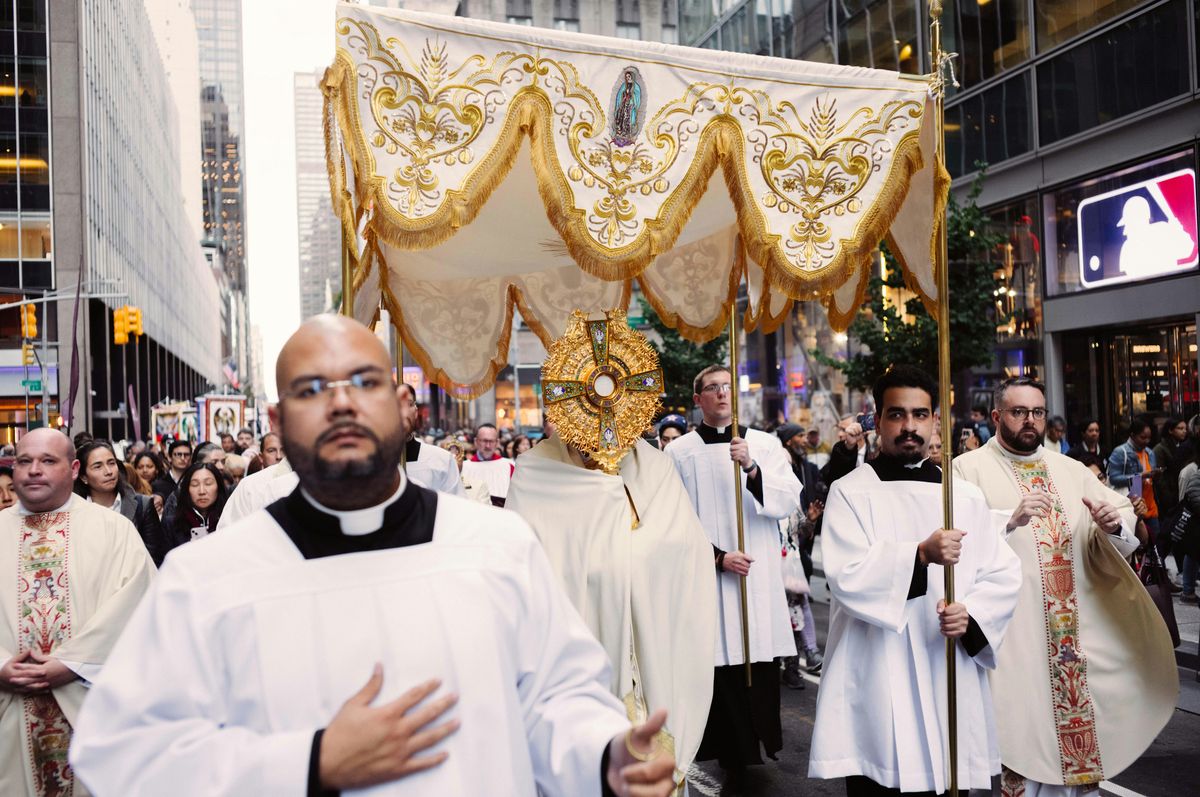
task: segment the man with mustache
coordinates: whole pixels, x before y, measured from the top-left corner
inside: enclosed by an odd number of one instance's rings
[[[894,365],[874,386],[876,425],[881,443],[881,455],[832,484],[825,509],[822,548],[825,573],[833,597],[829,632],[809,766],[809,777],[845,778],[849,797],[907,793],[939,794],[947,790],[946,712],[947,672],[945,639],[955,639],[958,705],[958,786],[963,789],[990,789],[992,776],[1000,770],[987,673],[992,668],[1014,608],[1021,578],[1019,560],[1001,541],[996,522],[978,487],[957,481],[954,486],[955,529],[942,529],[941,470],[928,461],[927,446],[935,427],[937,389],[931,377],[915,367]],[[955,602],[945,603],[943,566],[955,565]]]
[[[1001,793],[1015,797],[1072,797],[1098,793],[1098,783],[1115,776],[1141,756],[1173,714],[1178,692],[1178,677],[1169,632],[1148,594],[1124,559],[1137,548],[1134,513],[1129,501],[1103,484],[1085,465],[1043,445],[1047,413],[1044,386],[1029,377],[1004,380],[995,390],[992,416],[998,433],[986,445],[953,460],[955,475],[980,487],[990,506],[1006,519],[1005,541],[1020,558],[1025,575],[1013,621],[992,678],[1003,773]]]
[[[412,484],[398,467],[408,431],[387,352],[367,327],[340,316],[319,316],[303,324],[284,346],[276,366],[280,403],[271,413],[300,484],[294,492],[228,529],[181,548],[168,558],[158,582],[116,648],[80,719],[70,761],[79,777],[99,795],[322,794],[373,787],[372,794],[419,795],[666,796],[673,788],[674,759],[651,741],[667,720],[662,710],[632,728],[619,701],[608,692],[608,658],[562,592],[540,545],[520,517]]]
[[[294,491],[300,480],[288,461],[284,459],[242,480],[231,494],[218,525],[218,529],[223,529]],[[413,483],[432,490],[466,497],[455,458],[443,449],[420,442],[411,432],[406,445],[404,471]],[[415,393],[410,385],[402,383],[397,389],[406,427],[412,430],[417,422],[418,412]],[[279,438],[273,432],[262,439]]]

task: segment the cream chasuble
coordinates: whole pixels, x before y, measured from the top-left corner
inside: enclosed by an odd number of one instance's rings
[[[619,476],[585,468],[558,437],[552,437],[520,457],[505,508],[519,514],[533,527],[569,597],[608,654],[613,667],[610,689],[624,701],[631,720],[640,721],[651,711],[665,707],[669,712],[665,731],[676,756],[676,781],[681,783],[702,739],[713,688],[712,652],[716,630],[715,583],[712,549],[669,458],[641,439],[621,461]]]
[[[57,512],[24,514],[19,505],[0,512],[0,600],[5,621],[0,623],[0,664],[25,650],[36,650],[93,672],[106,663],[110,651],[134,609],[154,578],[155,568],[135,528],[123,515],[74,496]],[[0,793],[8,797],[88,794],[67,764],[67,748],[88,688],[77,679],[46,694],[26,696],[0,691]]]
[[[745,487],[746,476],[742,474],[744,531],[746,551],[755,561],[746,580],[751,662],[766,662],[776,657],[797,655],[781,576],[782,544],[778,521],[789,516],[798,506],[801,487],[776,436],[751,429],[745,433],[752,457],[759,465],[762,482],[762,503]],[[678,469],[691,502],[711,543],[725,552],[737,550],[737,532],[732,481],[732,465],[729,442],[706,444],[695,430],[676,439],[665,451]],[[721,573],[717,580],[718,629],[714,660],[717,666],[743,664],[739,578],[731,573]]]
[[[1124,559],[1138,544],[1132,533],[1134,517],[1128,500],[1101,484],[1086,466],[1061,454],[1041,448],[1031,456],[1015,456],[992,438],[985,446],[953,460],[956,474],[980,486],[992,508],[1007,522],[1024,493],[1036,490],[1050,494],[1054,507],[1051,515],[1010,532],[1006,540],[1022,561],[1023,579],[1017,610],[992,678],[1003,765],[1007,769],[1038,783],[1081,787],[1115,776],[1136,760],[1149,746],[1173,714],[1178,694],[1178,676],[1168,630],[1141,582]],[[1122,514],[1122,533],[1111,536],[1100,531],[1083,502],[1084,497],[1113,504]],[[1019,792],[1020,779],[1006,778],[1006,785]]]
[[[874,467],[866,465],[835,481],[828,496],[821,539],[824,568],[833,599],[809,765],[809,777],[833,778],[862,775],[887,788],[940,793],[948,788],[946,639],[940,633],[936,604],[945,595],[943,567],[928,565],[924,593],[910,599],[918,544],[943,525],[940,483],[905,480],[881,481]],[[960,788],[990,789],[992,775],[1001,771],[987,670],[995,666],[997,648],[1003,652],[1020,582],[1020,563],[1004,545],[994,516],[974,485],[954,483],[955,526],[967,532],[955,573],[957,602],[964,604],[988,643],[972,657],[965,648],[966,636],[956,644]]]
[[[438,447],[411,439],[407,445],[408,456],[405,466],[405,473],[414,483],[440,493],[445,493],[462,497],[466,497],[456,460],[451,453]]]
[[[431,543],[305,559],[270,512],[257,512],[230,529],[172,551],[154,588],[135,615],[86,704],[70,755],[80,777],[106,793],[148,797],[202,795],[303,795],[306,791],[313,736],[367,680],[376,661],[384,667],[379,706],[433,676],[444,682],[437,694],[457,692],[460,701],[446,716],[461,719],[461,729],[428,752],[449,754],[445,764],[386,784],[342,794],[599,797],[602,756],[610,740],[630,727],[621,703],[610,694],[608,659],[563,593],[538,541],[518,516],[438,493]]]

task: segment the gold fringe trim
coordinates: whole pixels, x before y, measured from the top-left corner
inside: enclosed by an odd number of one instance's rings
[[[426,351],[406,324],[401,306],[391,288],[389,271],[385,268],[380,273],[381,303],[388,309],[393,324],[411,356],[422,369],[426,378],[436,384],[454,398],[461,400],[470,400],[486,393],[494,387],[496,377],[508,364],[508,354],[511,341],[514,308],[518,309],[524,321],[548,349],[556,337],[540,321],[525,298],[520,287],[510,282],[504,287],[505,307],[495,354],[490,360],[484,376],[471,384],[457,381],[435,363],[433,357]],[[631,284],[626,282],[616,308],[627,312],[631,296]],[[379,262],[384,262],[380,253]]]
[[[554,152],[551,103],[542,92],[529,86],[518,91],[509,105],[498,140],[464,182],[461,190],[448,190],[442,206],[428,217],[416,220],[405,218],[387,200],[384,179],[379,176],[357,112],[352,113],[349,103],[357,94],[357,76],[351,56],[339,47],[334,66],[326,74],[337,85],[327,91],[351,151],[356,173],[364,176],[355,183],[356,205],[372,200],[376,210],[368,226],[392,246],[416,251],[439,245],[475,219],[514,164],[523,136],[530,137],[531,162],[548,219],[562,238],[571,256],[584,271],[606,281],[630,280],[639,276],[655,257],[671,249],[703,194],[712,173],[720,166],[738,218],[739,229],[754,259],[764,268],[766,289],[781,291],[794,299],[816,298],[839,287],[863,266],[887,231],[907,193],[911,178],[922,166],[918,129],[905,135],[897,145],[883,190],[865,212],[852,237],[840,241],[838,254],[828,266],[815,273],[797,271],[780,251],[778,235],[768,233],[763,213],[753,197],[744,168],[744,147],[741,128],[733,118],[722,114],[709,121],[699,138],[695,156],[681,181],[663,203],[659,218],[649,220],[634,242],[612,250],[594,243],[586,229],[586,213],[575,207],[574,195]],[[921,124],[933,123],[926,112]]]

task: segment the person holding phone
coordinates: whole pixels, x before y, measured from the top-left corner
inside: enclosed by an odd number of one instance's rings
[[[1141,496],[1146,506],[1145,524],[1161,554],[1166,554],[1165,548],[1170,539],[1159,540],[1158,506],[1155,499],[1154,480],[1163,470],[1157,466],[1154,453],[1150,448],[1153,428],[1145,418],[1136,417],[1131,420],[1128,440],[1113,450],[1108,461],[1108,476],[1110,484],[1117,492],[1128,495]]]

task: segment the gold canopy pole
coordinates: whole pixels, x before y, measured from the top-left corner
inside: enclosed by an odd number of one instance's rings
[[[341,250],[341,270],[343,287],[342,292],[341,314],[347,316],[353,316],[354,293],[353,288],[353,267],[349,247],[345,242],[349,236],[352,241],[355,230],[346,230],[343,225],[343,234]]]
[[[731,389],[731,437],[736,437],[738,433],[739,413],[739,399],[737,327],[736,321],[738,306],[736,293],[731,306],[728,328]],[[752,685],[748,622],[748,605],[746,576],[739,576],[742,643],[747,688]],[[737,528],[738,552],[745,553],[744,533],[742,483],[741,465],[736,461],[732,461]]]
[[[943,528],[953,529],[952,440],[950,342],[949,319],[949,288],[946,220],[937,218],[938,240],[934,265],[938,294],[938,353],[939,405],[941,413],[941,435],[943,443],[942,487]],[[945,90],[945,71],[952,55],[942,51],[941,28],[942,0],[930,0],[930,15],[932,83],[935,107],[935,143],[938,168],[943,169],[945,165],[944,96]],[[948,795],[958,797],[958,720],[957,709],[956,640],[947,638],[945,642],[947,674],[947,725],[949,768]],[[946,564],[944,571],[944,598],[947,605],[953,603],[955,591],[954,567]]]

